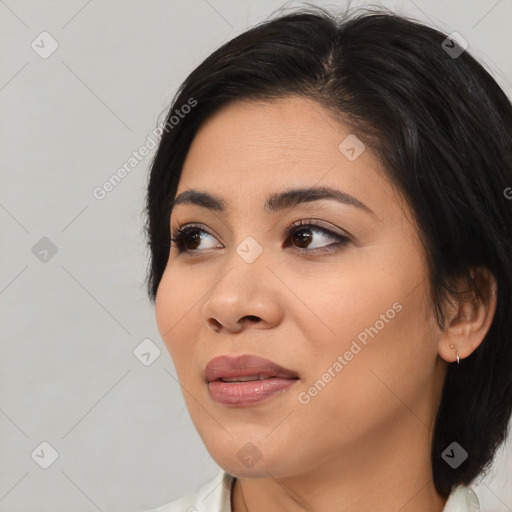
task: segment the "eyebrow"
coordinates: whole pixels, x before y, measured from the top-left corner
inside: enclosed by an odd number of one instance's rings
[[[354,197],[342,191],[329,187],[325,186],[323,187],[290,189],[280,192],[271,194],[266,200],[264,206],[264,210],[271,213],[290,208],[298,205],[304,203],[327,199],[358,208],[373,215],[376,215],[369,207]],[[228,204],[220,198],[206,192],[202,192],[194,189],[190,189],[183,192],[176,197],[171,203],[171,209],[178,205],[183,204],[196,205],[209,209],[222,212],[227,210]]]

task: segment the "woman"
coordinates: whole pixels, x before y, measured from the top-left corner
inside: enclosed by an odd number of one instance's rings
[[[152,167],[148,185],[146,227],[151,257],[147,283],[160,333],[173,359],[190,416],[210,455],[222,469],[217,478],[194,493],[158,508],[153,512],[364,511],[480,511],[477,497],[468,485],[488,467],[505,436],[512,406],[512,229],[512,188],[512,108],[509,100],[489,74],[464,49],[463,43],[431,28],[386,12],[359,12],[338,18],[321,7],[285,14],[256,26],[220,47],[189,75],[175,96]]]

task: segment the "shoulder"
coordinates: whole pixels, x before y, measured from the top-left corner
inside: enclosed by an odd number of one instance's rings
[[[231,506],[230,497],[232,485],[234,481],[234,477],[221,470],[215,478],[204,485],[198,490],[183,496],[171,502],[154,509],[143,511],[146,512],[231,512]]]
[[[463,485],[459,485],[452,490],[444,507],[443,512],[480,512],[480,507],[478,498],[475,492],[469,487]]]

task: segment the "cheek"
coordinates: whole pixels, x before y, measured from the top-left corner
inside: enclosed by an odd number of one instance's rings
[[[428,412],[424,407],[423,402],[432,383],[432,373],[436,359],[437,350],[435,340],[424,321],[423,302],[419,294],[414,293],[394,301],[394,295],[384,300],[369,301],[363,322],[358,325],[351,322],[351,313],[356,314],[357,308],[347,309],[339,318],[339,325],[351,325],[353,335],[341,336],[339,342],[330,351],[330,361],[310,381],[325,380],[325,371],[341,355],[343,360],[335,377],[314,399],[319,401],[313,406],[326,411],[338,411],[329,416],[336,423],[333,418],[344,418],[343,423],[348,430],[353,426],[353,435],[360,435],[362,430],[372,431],[405,411],[405,404],[415,404],[416,414],[428,421]]]
[[[290,310],[294,315],[293,322],[297,324],[302,334],[300,338],[304,344],[303,351],[310,352],[322,367],[331,360],[333,363],[337,355],[342,355],[353,347],[352,342],[357,342],[361,347],[358,358],[363,353],[369,350],[372,341],[382,338],[403,315],[401,302],[403,295],[399,281],[388,278],[382,270],[370,265],[365,267],[362,262],[360,268],[341,266],[331,269],[323,275],[319,275],[318,271],[310,273],[302,272],[299,280],[296,276],[289,276],[289,281],[294,282],[294,293],[303,300],[297,302]]]
[[[340,408],[345,410],[356,411],[362,415],[375,415],[383,405],[398,402],[393,392],[410,398],[421,391],[421,387],[428,383],[437,352],[435,337],[427,320],[424,285],[418,286],[422,275],[419,269],[398,267],[395,262],[395,267],[388,266],[386,271],[378,266],[368,266],[365,271],[337,272],[337,279],[327,278],[302,276],[300,287],[295,289],[298,296],[309,296],[307,306],[317,314],[313,318],[310,312],[304,317],[298,313],[294,319],[303,335],[299,352],[305,354],[310,364],[306,365],[304,384],[307,394],[303,401],[310,401],[314,408]],[[311,289],[317,290],[314,294],[304,295]]]
[[[197,303],[201,293],[198,293],[196,300],[190,293],[190,289],[186,288],[187,292],[184,292],[184,283],[180,281],[179,274],[166,269],[162,277],[155,299],[155,316],[158,329],[160,336],[173,360],[177,369],[183,352],[192,347],[189,339],[186,344],[183,334],[185,328],[190,326],[190,322],[197,313],[193,308],[193,304]]]

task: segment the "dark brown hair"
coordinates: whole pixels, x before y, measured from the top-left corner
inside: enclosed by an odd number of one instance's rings
[[[224,44],[193,70],[177,91],[166,119],[171,127],[163,134],[151,167],[147,190],[146,229],[151,258],[148,269],[147,282],[149,297],[153,301],[169,257],[169,219],[185,156],[198,129],[218,109],[235,100],[263,100],[295,95],[312,99],[327,108],[381,158],[387,177],[411,205],[429,264],[429,281],[435,317],[441,327],[445,322],[445,300],[455,297],[454,284],[457,277],[464,277],[477,297],[485,298],[484,282],[476,279],[470,271],[482,267],[491,271],[498,283],[497,310],[488,333],[479,347],[459,364],[449,365],[434,429],[431,455],[435,487],[446,498],[455,484],[468,484],[489,466],[499,445],[505,440],[512,407],[512,203],[503,192],[512,185],[512,105],[490,74],[466,50],[456,57],[447,50],[457,46],[442,32],[385,10],[359,11],[338,16],[320,7],[304,8],[267,20]],[[468,458],[455,470],[443,460],[441,453],[455,440],[468,452]],[[193,99],[195,107],[181,110]],[[175,111],[188,113],[177,120]]]

